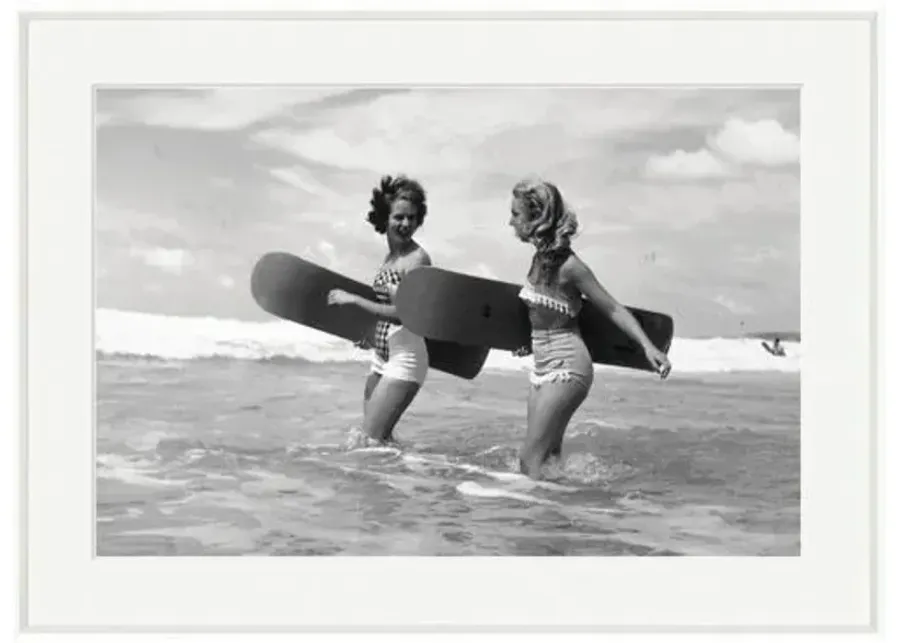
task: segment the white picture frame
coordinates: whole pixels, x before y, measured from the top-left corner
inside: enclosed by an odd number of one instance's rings
[[[212,16],[167,14],[22,15],[21,20],[22,234],[23,322],[22,532],[21,625],[26,631],[399,632],[831,631],[865,631],[874,627],[878,575],[876,307],[877,285],[878,66],[876,13],[694,14],[690,16],[563,12],[536,14],[449,14],[434,22],[430,14],[361,15],[331,13]],[[802,552],[800,558],[508,558],[439,559],[425,558],[98,558],[93,555],[93,421],[92,86],[103,84],[158,84],[789,84],[802,86],[802,254],[804,362],[802,380]],[[362,49],[372,38],[400,38],[425,54],[400,62],[398,49]],[[555,45],[551,54],[527,46],[537,36]],[[237,29],[253,54],[230,47]],[[831,294],[839,283],[846,301],[835,308]],[[393,596],[390,601],[366,601],[381,592]],[[464,30],[469,47],[454,47]],[[317,60],[311,69],[290,61]]]

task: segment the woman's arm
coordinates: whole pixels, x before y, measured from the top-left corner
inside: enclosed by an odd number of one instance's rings
[[[582,294],[595,305],[607,314],[609,318],[640,346],[645,347],[652,344],[640,325],[626,307],[621,304],[601,285],[592,271],[581,259],[573,255],[570,261],[566,262],[565,271],[566,275]]]
[[[378,303],[356,295],[351,295],[349,303],[365,310],[373,315],[400,325],[402,322],[397,315],[397,310],[395,305]]]
[[[395,305],[376,302],[363,297],[340,290],[330,291],[328,298],[329,304],[344,305],[354,305],[379,318],[398,324],[403,324],[397,314],[397,309]],[[404,269],[408,271],[418,267],[431,265],[431,260],[426,251],[422,250],[414,253],[410,258],[409,262]]]
[[[599,282],[589,267],[575,255],[564,265],[566,275],[585,297],[606,313],[610,319],[630,337],[640,345],[652,366],[665,378],[671,368],[667,357],[652,342],[629,310],[615,299]]]

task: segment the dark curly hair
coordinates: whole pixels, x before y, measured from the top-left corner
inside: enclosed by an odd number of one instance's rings
[[[417,225],[421,227],[427,214],[426,193],[420,183],[404,175],[393,177],[387,175],[382,177],[379,186],[373,189],[370,204],[371,208],[367,216],[368,220],[379,234],[385,234],[392,205],[395,201],[406,200],[417,209]]]

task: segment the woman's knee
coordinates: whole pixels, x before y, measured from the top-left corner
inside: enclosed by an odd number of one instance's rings
[[[563,436],[572,417],[587,397],[587,390],[577,382],[546,384],[538,390],[529,419],[530,428],[522,453],[533,453],[543,462],[547,457],[560,455]]]
[[[363,424],[365,432],[371,437],[378,439],[389,439],[396,424],[415,397],[420,389],[419,385],[413,382],[394,380],[386,376],[381,381],[377,391],[368,401]]]

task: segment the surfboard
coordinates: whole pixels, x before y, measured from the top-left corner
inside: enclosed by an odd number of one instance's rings
[[[373,315],[355,306],[331,306],[326,302],[329,290],[339,288],[374,301],[376,297],[373,289],[367,285],[286,252],[272,252],[264,255],[257,261],[251,275],[251,294],[261,308],[272,315],[354,342],[366,341],[371,345],[376,319]],[[427,338],[430,367],[464,379],[473,379],[481,370],[489,352],[489,347],[462,344],[454,341]]]
[[[400,317],[408,328],[423,336],[444,341],[460,341],[510,351],[529,344],[531,331],[527,308],[518,296],[521,285],[468,275],[435,267],[420,267],[406,275],[398,290],[395,302]],[[641,349],[600,310],[586,299],[579,320],[582,336],[595,363],[649,371],[653,370]],[[674,322],[670,316],[652,311],[628,307],[656,347],[668,353],[674,333]]]

